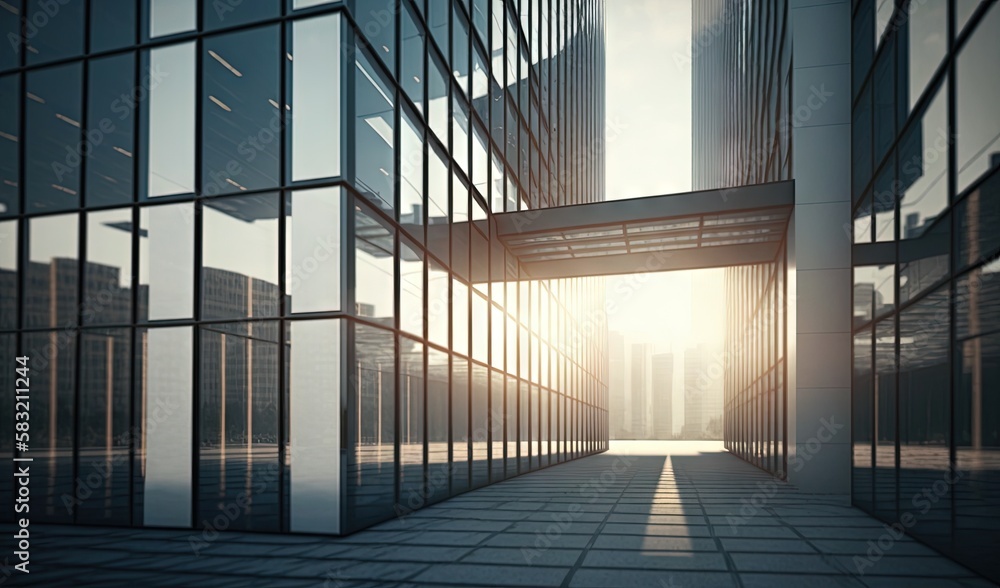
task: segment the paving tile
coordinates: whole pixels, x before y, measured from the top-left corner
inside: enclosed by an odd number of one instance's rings
[[[694,571],[703,570],[716,570],[723,571],[727,569],[726,561],[721,553],[664,551],[606,550],[591,549],[586,555],[583,563],[584,567],[646,569],[690,570]]]
[[[540,587],[560,586],[568,573],[570,568],[561,568],[522,566],[510,566],[479,564],[449,564],[431,567],[411,580],[418,582],[434,582],[450,585],[465,586],[476,583],[491,585]]]
[[[574,575],[569,585],[572,588],[624,588],[647,587],[672,588],[732,588],[737,586],[734,576],[726,572],[691,572],[669,571],[614,570],[596,569],[580,569]]]

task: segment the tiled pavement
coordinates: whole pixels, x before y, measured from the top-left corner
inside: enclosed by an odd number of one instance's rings
[[[459,586],[654,587],[718,586],[903,587],[994,586],[961,566],[910,539],[887,540],[883,525],[840,500],[806,495],[726,453],[717,442],[617,442],[610,452],[554,467],[481,489],[343,539],[225,532],[194,556],[189,543],[191,532],[33,525],[32,574],[0,578],[1,586],[276,586],[329,588]],[[887,550],[878,560],[868,559],[869,542],[881,539]]]

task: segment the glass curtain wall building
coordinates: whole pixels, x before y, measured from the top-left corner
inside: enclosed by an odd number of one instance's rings
[[[1000,218],[1000,119],[997,109],[1000,92],[997,64],[1000,59],[1000,8],[995,1],[878,2],[865,0],[853,2],[853,311],[853,503],[888,522],[902,522],[912,534],[994,579],[999,579],[1000,521],[1000,277],[998,225]]]
[[[19,41],[0,50],[0,357],[30,356],[30,449],[14,451],[14,369],[0,374],[0,475],[11,480],[10,456],[33,456],[31,517],[35,521],[345,534],[458,493],[607,448],[607,335],[584,319],[604,308],[601,278],[527,281],[517,259],[497,238],[495,214],[604,200],[604,5],[600,0],[401,0],[211,2],[207,0],[70,0],[50,2],[8,0],[0,14],[0,32]],[[2,484],[0,506],[6,521],[13,514],[11,485]]]
[[[692,125],[692,189],[697,190],[722,189],[791,179],[791,137],[789,116],[791,95],[791,54],[787,2],[777,0],[761,2],[701,0],[692,3]],[[725,269],[726,323],[725,372],[704,374],[710,378],[724,378],[724,437],[727,450],[783,478],[787,469],[787,384],[786,347],[787,246],[783,239],[773,262]],[[706,219],[706,232],[721,236],[743,229],[738,222],[774,223],[777,235],[786,235],[785,217],[763,212],[750,220],[744,214]]]

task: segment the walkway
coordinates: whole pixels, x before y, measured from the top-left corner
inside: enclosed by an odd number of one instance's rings
[[[723,451],[721,444],[708,442],[616,442],[611,451],[484,488],[343,539],[225,532],[195,556],[189,544],[191,532],[33,525],[31,575],[0,579],[1,585],[92,586],[272,586],[342,588],[367,587],[487,586],[574,587],[584,588],[721,586],[900,587],[993,586],[962,567],[909,539],[892,540],[882,524],[845,504],[804,495]],[[869,548],[881,538],[884,551],[880,556]]]

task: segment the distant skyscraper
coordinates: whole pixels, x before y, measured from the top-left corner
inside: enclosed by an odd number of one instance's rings
[[[685,438],[692,438],[721,437],[721,431],[715,434],[708,434],[709,424],[713,418],[721,418],[724,381],[723,372],[724,367],[719,361],[711,346],[703,343],[685,350],[684,375],[684,425],[680,434]]]
[[[673,425],[673,368],[674,356],[670,353],[656,354],[652,356],[652,402],[653,406],[652,419],[653,439],[672,439],[674,434]]]
[[[631,355],[629,359],[630,375],[628,390],[631,397],[631,409],[630,420],[633,439],[646,439],[650,437],[650,424],[649,411],[651,407],[651,367],[652,345],[643,343],[633,343],[631,347]]]

